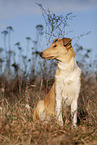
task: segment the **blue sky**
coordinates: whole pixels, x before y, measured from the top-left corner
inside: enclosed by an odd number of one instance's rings
[[[96,45],[97,39],[97,0],[0,0],[0,47],[3,47],[3,37],[1,33],[2,31],[6,29],[7,26],[12,26],[14,30],[14,31],[11,36],[11,41],[12,47],[16,42],[20,41],[22,46],[25,48],[26,44],[25,36],[26,37],[30,37],[34,40],[36,35],[35,30],[35,26],[38,24],[43,24],[44,26],[44,20],[42,16],[42,13],[40,9],[36,4],[36,2],[42,4],[45,9],[49,8],[52,11],[58,15],[62,14],[63,16],[67,14],[68,12],[72,12],[74,13],[72,14],[77,16],[72,20],[70,25],[67,29],[67,31],[71,30],[74,32],[69,34],[66,36],[72,38],[77,36],[83,33],[87,33],[88,31],[92,31],[91,32],[88,36],[84,36],[84,37],[80,39],[78,43],[84,47],[85,48],[92,48],[93,50],[93,58],[96,52],[97,55],[97,43]]]

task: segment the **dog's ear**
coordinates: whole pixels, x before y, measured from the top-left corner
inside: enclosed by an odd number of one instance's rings
[[[63,39],[63,44],[67,49],[71,48],[71,43],[72,39],[70,38],[63,38],[62,41]]]

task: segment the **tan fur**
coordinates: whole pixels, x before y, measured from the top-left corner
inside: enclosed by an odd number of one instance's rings
[[[56,71],[55,77],[55,81],[51,89],[44,99],[44,100],[38,102],[38,103],[35,109],[34,108],[33,119],[35,123],[38,120],[44,121],[47,120],[48,116],[55,116],[57,120],[60,125],[63,125],[62,112],[62,107],[64,104],[69,105],[71,105],[71,113],[73,122],[73,126],[76,126],[77,120],[77,100],[79,95],[80,87],[80,77],[81,71],[79,67],[77,66],[75,58],[75,53],[73,48],[71,45],[71,43],[72,39],[68,38],[65,38],[61,39],[56,39],[54,40],[52,45],[41,53],[41,57],[47,59],[54,59],[58,60],[58,67]]]

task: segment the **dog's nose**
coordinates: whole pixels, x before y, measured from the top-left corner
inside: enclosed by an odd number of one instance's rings
[[[42,57],[43,52],[40,52],[40,56]]]

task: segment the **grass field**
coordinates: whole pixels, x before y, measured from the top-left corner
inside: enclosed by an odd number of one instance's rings
[[[90,145],[97,145],[97,81],[95,77],[91,76],[87,75],[89,76],[82,76],[82,85],[79,99],[78,104],[79,104],[78,111],[78,125],[76,129],[71,129],[70,113],[69,109],[65,110],[66,113],[62,113],[65,121],[63,128],[57,125],[56,121],[52,119],[53,120],[49,123],[44,125],[45,124],[39,123],[35,124],[34,125],[32,116],[34,108],[39,100],[44,98],[47,93],[51,87],[53,83],[54,80],[29,81],[25,81],[18,78],[18,81],[16,78],[12,80],[8,81],[4,78],[6,77],[1,77],[0,82],[0,145],[39,145],[54,145],[52,144],[59,145],[83,145],[81,144]]]

